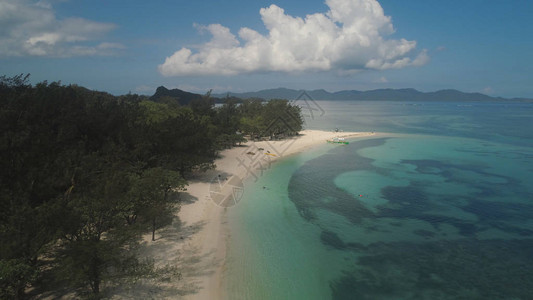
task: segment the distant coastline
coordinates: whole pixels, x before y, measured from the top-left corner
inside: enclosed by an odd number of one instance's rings
[[[208,92],[209,96],[217,103],[223,103],[228,99],[232,99],[236,101],[247,99],[261,99],[267,101],[272,99],[303,100],[326,100],[349,101],[394,101],[417,102],[427,101],[430,102],[499,102],[520,103],[524,102],[531,103],[533,99],[529,98],[507,98],[490,96],[480,93],[468,93],[452,89],[441,90],[432,92],[422,92],[412,88],[398,89],[380,89],[364,91],[352,90],[345,90],[334,92],[330,92],[323,89],[309,90],[300,90],[284,88],[277,88],[273,89],[266,89],[258,91],[237,93],[231,92],[212,94]],[[182,105],[186,105],[192,100],[202,98],[204,95],[189,92],[178,89],[168,89],[161,85],[150,98],[153,102],[166,97],[179,98]]]
[[[323,89],[311,90],[301,90],[282,88],[266,89],[255,92],[235,93],[231,92],[227,93],[213,94],[213,96],[222,98],[227,96],[241,98],[262,98],[267,100],[279,98],[284,99],[302,99],[327,100],[347,100],[370,101],[405,101],[462,102],[489,102],[500,101],[523,102],[533,102],[533,99],[525,98],[512,98],[494,97],[479,93],[467,93],[452,89],[441,90],[432,92],[422,92],[412,88],[398,89],[380,89],[364,91],[352,90],[345,90],[334,92],[329,92]]]

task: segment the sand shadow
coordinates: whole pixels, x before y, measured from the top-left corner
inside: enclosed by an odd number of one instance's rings
[[[216,179],[217,177],[221,179],[222,180],[226,180],[235,175],[230,173],[218,170],[209,170],[204,172],[191,175],[189,179],[194,182],[210,183]]]
[[[183,205],[193,204],[194,203],[199,200],[198,198],[190,194],[189,192],[185,191],[179,193],[179,202]]]
[[[114,295],[110,299],[178,299],[181,297],[198,293],[205,288],[202,284],[202,279],[206,276],[214,274],[221,262],[214,259],[215,253],[214,251],[202,254],[199,248],[186,244],[177,254],[179,258],[177,262],[169,268],[168,266],[162,266],[156,271],[157,275],[151,278],[146,278],[139,280],[133,284],[118,286],[108,289],[107,295]]]
[[[208,222],[202,221],[188,224],[175,219],[175,222],[159,231],[159,238],[155,241],[145,241],[141,243],[140,248],[141,257],[153,260],[155,269],[152,275],[146,278],[142,278],[133,283],[110,288],[108,294],[113,295],[110,299],[175,299],[187,295],[195,294],[204,288],[202,281],[205,277],[214,274],[223,261],[215,259],[216,249],[202,253],[202,249],[192,244],[191,238],[205,227]]]
[[[140,246],[143,247],[143,253],[151,257],[157,256],[161,256],[161,254],[166,254],[168,250],[170,250],[190,240],[192,236],[201,231],[202,229],[207,223],[206,221],[199,221],[191,224],[187,224],[181,221],[176,215],[172,223],[156,231],[156,241],[143,241]]]

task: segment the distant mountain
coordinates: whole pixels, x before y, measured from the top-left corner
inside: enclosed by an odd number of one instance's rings
[[[331,92],[321,89],[308,91],[283,88],[262,90],[255,92],[215,94],[212,96],[223,98],[228,96],[246,99],[247,98],[262,98],[268,100],[277,98],[290,100],[305,97],[309,97],[316,100],[358,100],[381,101],[446,101],[469,102],[504,101],[533,101],[533,99],[516,98],[510,99],[498,97],[493,97],[479,93],[467,93],[451,89],[435,91],[436,92],[421,92],[412,88],[402,89],[379,89],[366,91],[346,90],[335,92]]]
[[[236,93],[231,92],[222,94],[213,94],[214,97],[224,98],[229,96],[230,97],[235,97],[243,99],[260,98],[268,100],[273,99],[295,99],[302,92],[300,91],[291,89],[283,88],[279,88],[275,89],[267,89],[256,92],[252,92]]]
[[[169,90],[163,86],[159,86],[156,90],[155,94],[150,97],[150,101],[151,100],[155,102],[161,102],[165,100],[165,98],[170,98],[179,102],[180,105],[187,105],[193,100],[202,98],[202,95],[188,92],[178,89],[173,89]]]
[[[255,92],[211,94],[216,103],[223,103],[227,97],[243,99],[255,98],[259,98],[267,100],[274,99],[286,99],[291,100],[299,98],[321,100],[346,100],[379,101],[405,101],[466,102],[480,102],[503,101],[528,102],[533,102],[533,99],[519,98],[511,98],[493,97],[479,93],[467,93],[451,89],[435,91],[436,92],[421,92],[415,89],[410,88],[402,89],[379,89],[366,91],[350,90],[346,90],[335,92],[329,92],[323,89],[312,90],[308,91],[283,88],[268,89]],[[188,105],[193,99],[201,99],[204,95],[187,92],[179,89],[168,89],[163,86],[159,86],[156,90],[155,94],[149,99],[156,102],[172,100],[177,101],[182,105]]]

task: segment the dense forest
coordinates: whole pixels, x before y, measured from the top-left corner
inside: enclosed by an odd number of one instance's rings
[[[0,78],[0,299],[23,299],[47,291],[63,291],[76,294],[80,297],[99,299],[105,287],[133,277],[158,276],[151,262],[137,257],[136,250],[142,235],[151,233],[153,239],[157,229],[169,224],[180,207],[180,195],[185,189],[189,175],[215,167],[214,162],[219,152],[243,142],[248,138],[256,139],[267,138],[274,139],[297,134],[302,128],[301,109],[285,100],[260,101],[227,99],[224,104],[215,106],[209,94],[183,105],[169,97],[157,103],[144,96],[130,94],[119,96],[89,90],[80,86],[43,82],[34,85],[28,84],[28,75]]]

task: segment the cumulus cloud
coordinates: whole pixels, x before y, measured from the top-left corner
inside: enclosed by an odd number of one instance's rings
[[[482,93],[487,95],[491,95],[495,93],[493,92],[495,92],[493,88],[489,86],[486,86],[488,87],[483,88],[481,92]]]
[[[387,78],[384,76],[383,76],[379,78],[375,80],[374,79],[374,83],[387,83],[389,82]]]
[[[69,56],[92,55],[111,55],[118,49],[124,48],[121,44],[99,41],[99,38],[116,27],[114,24],[97,22],[81,18],[68,18],[60,20],[56,17],[51,2],[22,0],[0,0],[0,56]]]
[[[195,49],[182,48],[166,59],[159,67],[160,73],[166,76],[205,75],[231,75],[258,72],[267,72],[336,71],[342,74],[349,74],[366,69],[375,69],[379,70],[403,68],[409,66],[420,66],[428,62],[429,58],[426,50],[416,52],[416,42],[403,39],[386,39],[395,32],[390,17],[385,15],[381,5],[375,0],[325,0],[330,11],[308,15],[304,18],[289,15],[280,7],[273,5],[260,10],[262,21],[268,31],[265,35],[246,27],[241,28],[236,37],[228,28],[218,24],[195,27],[209,32],[212,36],[211,40]]]

